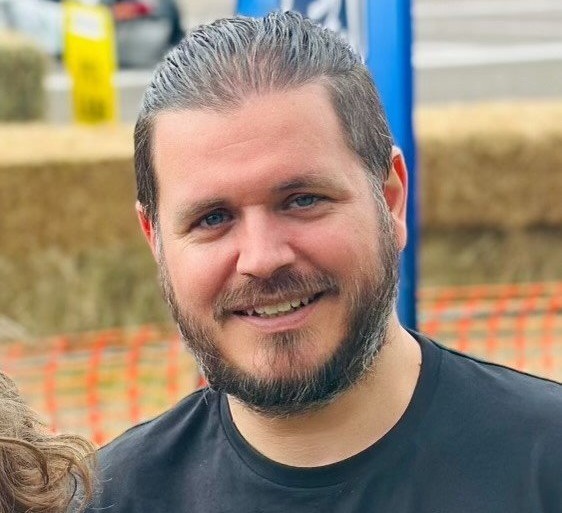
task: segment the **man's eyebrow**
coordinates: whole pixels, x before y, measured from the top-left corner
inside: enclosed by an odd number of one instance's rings
[[[226,199],[222,198],[214,198],[212,199],[197,201],[189,205],[183,206],[177,210],[174,216],[174,221],[177,226],[182,226],[195,220],[204,214],[218,208],[224,208],[227,203]]]
[[[280,184],[275,187],[275,192],[281,193],[286,192],[290,192],[296,190],[311,188],[329,189],[340,188],[344,185],[337,180],[335,180],[324,175],[315,173],[310,175],[302,176],[289,180]]]

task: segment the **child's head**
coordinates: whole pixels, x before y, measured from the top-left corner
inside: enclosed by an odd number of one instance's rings
[[[34,411],[26,405],[21,397],[15,384],[7,375],[0,371],[0,512],[23,512],[60,513],[65,511],[78,489],[85,502],[91,497],[93,484],[92,460],[89,456],[93,455],[94,448],[88,441],[80,437],[71,435],[55,435],[50,433]]]

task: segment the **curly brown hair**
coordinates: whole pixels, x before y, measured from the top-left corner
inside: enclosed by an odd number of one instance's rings
[[[66,511],[72,501],[77,500],[80,509],[84,508],[91,498],[93,491],[93,476],[94,448],[92,444],[82,437],[64,434],[55,435],[50,433],[34,411],[22,399],[15,384],[7,375],[0,371],[0,513],[60,513]]]

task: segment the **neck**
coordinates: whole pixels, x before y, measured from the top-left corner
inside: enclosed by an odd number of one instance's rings
[[[287,465],[301,467],[313,467],[331,464],[350,457],[362,451],[383,437],[398,421],[405,411],[412,397],[420,371],[421,353],[418,343],[398,324],[398,320],[394,317],[389,328],[387,340],[376,360],[373,367],[366,377],[332,403],[315,411],[286,418],[269,418],[254,411],[232,397],[228,398],[234,423],[244,438],[258,451],[271,460]]]

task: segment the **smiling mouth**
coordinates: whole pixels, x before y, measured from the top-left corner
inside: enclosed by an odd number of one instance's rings
[[[313,295],[288,301],[281,302],[269,305],[259,306],[241,311],[235,311],[234,315],[264,318],[269,318],[280,317],[292,313],[305,307],[318,300],[324,293],[318,293]]]

